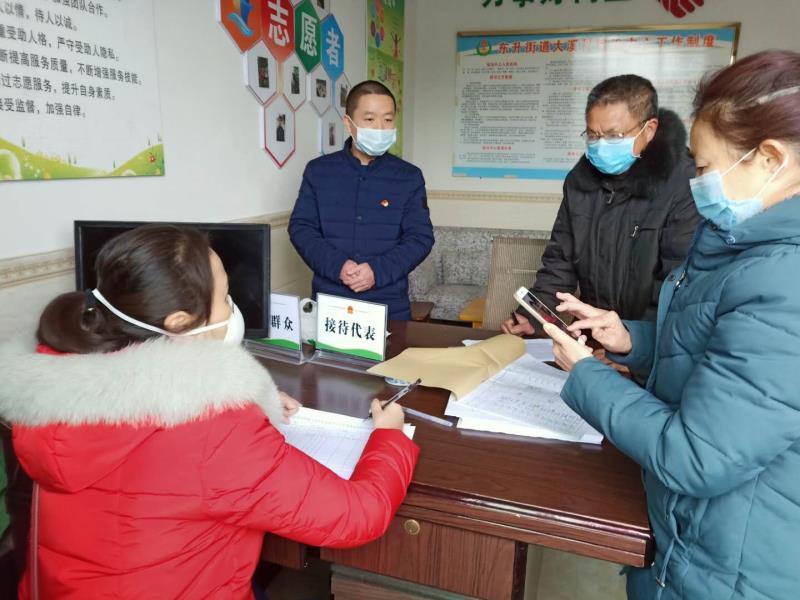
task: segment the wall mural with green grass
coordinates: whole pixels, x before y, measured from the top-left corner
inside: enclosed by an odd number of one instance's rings
[[[154,0],[121,0],[111,3],[75,3],[46,0],[20,0],[0,9],[0,183],[12,181],[139,176],[161,176],[165,174],[154,23]]]

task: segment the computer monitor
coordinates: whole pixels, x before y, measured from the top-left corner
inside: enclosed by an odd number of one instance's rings
[[[208,234],[211,247],[220,256],[228,275],[231,295],[243,315],[246,329],[245,336],[252,338],[261,338],[269,336],[270,260],[270,226],[266,224],[170,223],[164,223],[181,227],[193,227]],[[104,244],[115,236],[147,223],[143,222],[99,221],[74,221],[76,286],[78,290],[94,289],[97,282],[95,267],[97,255]]]

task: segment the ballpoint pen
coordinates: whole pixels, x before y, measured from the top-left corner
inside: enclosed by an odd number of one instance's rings
[[[411,383],[399,391],[393,396],[381,404],[381,410],[385,408],[389,405],[398,400],[412,391],[421,384],[421,379],[419,378],[412,383]]]
[[[381,409],[383,409],[412,391],[421,384],[421,379],[418,378],[417,380],[407,385],[387,400],[381,403]],[[364,419],[367,420],[371,415]]]
[[[453,423],[442,418],[438,417],[406,407],[402,407],[405,414],[414,418],[424,420],[447,427],[452,427]],[[421,379],[417,379],[416,381],[408,385],[382,404],[381,407],[382,409],[406,395],[421,384]]]

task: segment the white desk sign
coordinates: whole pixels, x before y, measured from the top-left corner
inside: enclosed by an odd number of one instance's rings
[[[383,361],[385,357],[387,322],[387,305],[344,298],[323,294],[317,294],[318,314],[316,348],[320,350],[339,353],[375,361]]]
[[[245,339],[245,347],[253,354],[263,357],[296,364],[302,364],[306,360],[303,353],[301,338],[300,311],[299,307],[300,301],[296,295],[270,294],[270,318],[269,337],[258,339]]]
[[[272,293],[270,297],[270,318],[269,337],[259,341],[263,343],[292,350],[301,350],[299,300],[297,296]]]

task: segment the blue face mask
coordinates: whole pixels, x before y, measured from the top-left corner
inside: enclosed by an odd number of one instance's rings
[[[354,140],[356,147],[367,155],[375,157],[380,156],[386,153],[396,141],[397,129],[375,129],[358,127],[349,116],[347,117],[356,129],[356,136]]]
[[[592,142],[587,142],[586,156],[593,166],[603,173],[610,175],[618,175],[628,171],[639,157],[633,154],[635,141],[644,130],[644,126],[636,136],[623,139],[615,143],[602,139]]]
[[[723,183],[723,177],[753,153],[757,149],[752,149],[724,172],[715,170],[690,180],[690,186],[694,200],[700,215],[709,220],[723,230],[730,230],[733,226],[740,224],[764,210],[764,203],[761,195],[763,191],[788,163],[787,159],[770,177],[753,198],[741,200],[730,200],[725,193]]]

